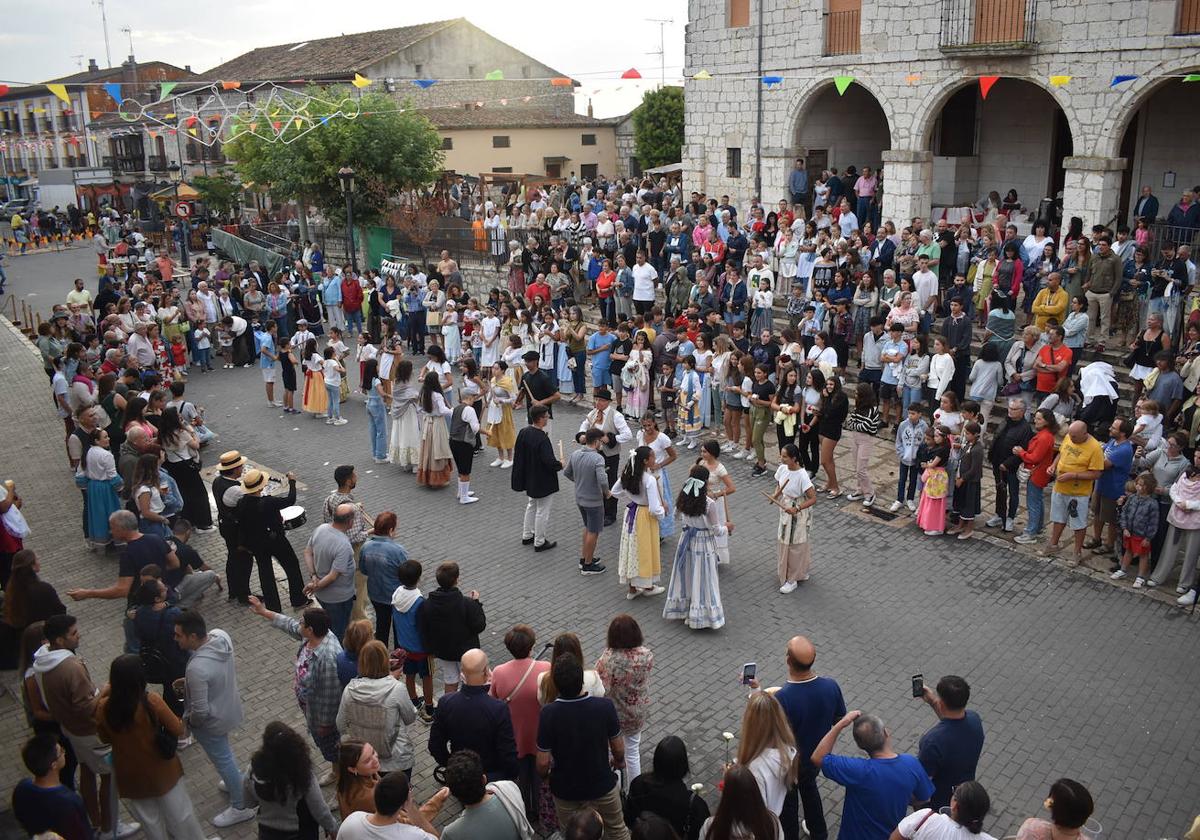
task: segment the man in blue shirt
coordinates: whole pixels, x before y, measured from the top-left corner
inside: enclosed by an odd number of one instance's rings
[[[276,364],[278,360],[275,339],[277,331],[277,324],[272,320],[268,320],[263,329],[255,331],[254,335],[257,346],[260,367],[265,387],[268,404],[277,407],[283,405],[282,401],[276,402],[274,395],[274,386],[276,379]]]
[[[922,736],[919,743],[918,759],[933,782],[934,791],[928,805],[935,809],[949,805],[953,788],[962,782],[975,780],[977,766],[984,742],[984,731],[980,716],[976,712],[965,709],[971,695],[968,683],[961,676],[950,675],[940,678],[935,692],[925,685],[923,699],[940,719],[938,723]]]
[[[1119,517],[1118,500],[1125,495],[1125,489],[1130,476],[1134,455],[1134,443],[1130,438],[1134,429],[1132,420],[1116,418],[1109,427],[1110,437],[1103,445],[1104,469],[1096,484],[1091,503],[1092,513],[1092,536],[1082,544],[1098,555],[1113,553],[1119,531]],[[1103,529],[1108,525],[1108,540],[1103,542]]]
[[[34,778],[22,779],[13,790],[12,799],[13,815],[30,836],[52,831],[66,840],[93,840],[96,835],[91,825],[81,795],[62,783],[60,775],[66,763],[65,751],[57,738],[49,734],[39,734],[29,740],[22,749],[22,759]]]
[[[803,808],[805,831],[812,840],[825,840],[828,836],[823,807],[817,783],[818,770],[809,759],[828,729],[846,714],[846,709],[841,689],[834,679],[817,675],[813,669],[816,653],[814,644],[805,636],[796,636],[789,641],[786,656],[788,674],[787,683],[774,695],[787,716],[795,737],[800,760],[800,769],[797,783],[787,794],[780,817],[785,840],[799,840],[798,805]]]
[[[838,840],[888,840],[896,826],[905,815],[911,802],[924,802],[933,795],[934,787],[917,757],[893,752],[890,734],[878,717],[854,709],[840,719],[822,739],[812,754],[812,762],[828,778],[846,788]],[[867,754],[867,758],[831,755],[840,732],[852,726],[855,743]]]
[[[801,204],[807,212],[808,208],[807,200],[808,188],[808,174],[805,168],[805,161],[801,158],[795,158],[795,167],[789,177],[789,190],[792,205]]]

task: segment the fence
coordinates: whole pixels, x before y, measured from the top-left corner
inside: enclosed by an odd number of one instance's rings
[[[1009,45],[1016,49],[1022,48],[1034,42],[1037,0],[943,0],[940,40],[941,48],[964,48]]]
[[[842,11],[825,12],[825,55],[856,54],[860,52],[861,8],[855,8]]]
[[[1192,259],[1196,258],[1195,248],[1200,244],[1200,230],[1169,225],[1164,223],[1152,223],[1149,227],[1151,236],[1149,244],[1151,261],[1157,261],[1161,256],[1163,243],[1168,242],[1177,246],[1186,245],[1193,249]]]

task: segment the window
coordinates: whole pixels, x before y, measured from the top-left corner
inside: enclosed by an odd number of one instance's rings
[[[418,63],[414,65],[414,75],[419,78],[423,75],[423,65]]]
[[[726,153],[726,176],[732,178],[740,178],[742,166],[741,153],[741,148],[727,148]]]
[[[749,26],[750,22],[750,0],[727,0],[727,14],[728,26],[732,28]]]
[[[453,150],[453,139],[449,137],[442,137],[441,150]]]
[[[494,135],[492,138],[492,148],[510,148],[510,137],[506,135]]]
[[[512,173],[513,170],[511,166],[507,167],[493,167],[491,171],[495,173]]]
[[[598,176],[598,164],[592,163],[588,163],[580,165],[580,177],[586,180],[595,180]]]
[[[473,78],[476,76],[476,65],[472,64],[468,66],[468,77]]]
[[[581,135],[581,145],[586,146],[597,146],[596,135],[594,134],[585,133]]]

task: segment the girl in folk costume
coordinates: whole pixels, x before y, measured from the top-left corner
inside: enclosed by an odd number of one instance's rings
[[[951,451],[951,434],[948,428],[938,425],[933,432],[933,445],[929,451],[929,459],[923,463],[924,472],[922,478],[924,484],[918,509],[916,523],[929,537],[943,534],[945,529],[947,498],[950,492],[948,474],[945,466],[949,459]]]
[[[418,413],[419,392],[413,381],[413,366],[409,359],[401,359],[394,367],[395,378],[391,392],[391,424],[388,453],[390,462],[412,473],[417,471],[421,435]]]
[[[724,623],[724,614],[720,596],[717,569],[719,559],[716,546],[716,536],[729,534],[722,505],[708,496],[706,490],[710,472],[703,466],[693,466],[675,502],[682,517],[683,526],[676,551],[663,613],[665,619],[682,619],[691,629],[720,628]]]
[[[452,364],[456,364],[461,353],[461,337],[459,321],[459,315],[455,302],[451,300],[447,300],[441,324],[441,332],[447,360]]]
[[[638,331],[633,340],[633,347],[630,351],[621,373],[623,389],[626,395],[626,404],[625,413],[630,417],[636,419],[642,417],[648,404],[651,378],[652,353],[645,331]]]
[[[317,351],[317,344],[315,339],[308,339],[305,344],[303,354],[304,358],[305,380],[303,399],[303,410],[309,413],[314,417],[320,417],[326,415],[328,408],[328,395],[325,389],[324,376],[324,361],[321,355]]]
[[[660,551],[659,519],[665,512],[658,483],[653,474],[655,463],[654,451],[648,446],[640,445],[631,454],[619,479],[612,489],[612,494],[626,501],[626,510],[621,525],[621,537],[619,553],[619,580],[628,586],[627,599],[631,600],[641,595],[652,596],[663,593],[665,589],[657,584],[661,572]]]
[[[726,497],[736,492],[736,486],[730,477],[726,468],[720,461],[721,447],[715,440],[707,440],[701,447],[700,457],[696,463],[706,468],[709,474],[708,485],[708,496],[718,503],[722,518],[726,525],[727,531],[732,531],[733,524],[730,519]],[[726,565],[730,563],[728,534],[715,536],[715,541],[719,564]]]
[[[664,510],[659,516],[659,538],[664,539],[675,534],[676,529],[671,502],[672,492],[668,473],[666,469],[678,456],[670,437],[659,430],[657,420],[650,416],[644,416],[641,422],[642,429],[637,435],[637,446],[649,446],[654,454],[654,466],[649,469],[658,483],[658,488]]]
[[[786,594],[796,590],[798,583],[808,580],[811,564],[811,554],[808,533],[811,522],[811,508],[817,501],[815,488],[807,471],[800,466],[798,448],[793,444],[786,444],[780,452],[781,465],[775,473],[776,488],[770,497],[780,508],[777,528],[778,554],[777,569],[781,593]]]
[[[418,485],[439,488],[448,485],[453,469],[452,453],[450,449],[448,430],[445,418],[451,415],[453,410],[448,405],[443,395],[439,375],[431,370],[425,374],[419,401],[421,431],[417,475]]]
[[[344,368],[343,360],[349,355],[349,347],[343,342],[343,332],[339,328],[331,327],[329,333],[329,342],[326,349],[331,347],[334,352],[333,357],[343,368],[341,377],[338,384],[339,394],[339,403],[348,401],[349,395],[349,378],[348,373]]]
[[[485,422],[489,443],[497,448],[497,457],[489,466],[505,469],[511,468],[516,436],[512,407],[517,395],[517,386],[506,362],[499,360],[491,367],[491,385],[485,417]]]
[[[86,481],[86,491],[87,536],[90,548],[94,550],[109,545],[112,540],[109,524],[109,515],[122,508],[118,492],[124,483],[117,471],[114,457],[109,448],[110,440],[106,429],[97,429],[91,433],[92,444],[84,454],[81,472]]]
[[[698,444],[697,438],[701,429],[701,405],[706,395],[700,375],[696,372],[696,360],[694,354],[688,354],[682,360],[682,374],[677,385],[678,429],[683,433],[689,450],[695,450]]]

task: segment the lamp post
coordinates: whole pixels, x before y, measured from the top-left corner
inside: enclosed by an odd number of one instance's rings
[[[358,271],[356,251],[354,243],[353,216],[354,170],[349,167],[342,167],[338,172],[342,190],[346,199],[347,229],[347,243],[352,268],[356,275]]]

